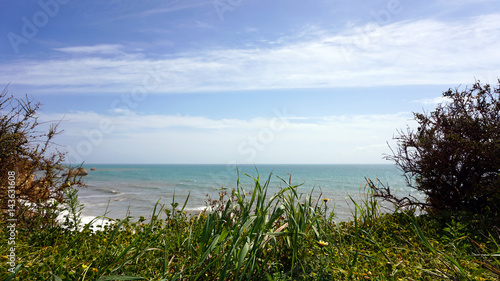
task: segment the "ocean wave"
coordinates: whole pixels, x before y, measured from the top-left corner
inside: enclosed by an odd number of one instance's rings
[[[94,172],[92,173],[99,172],[113,172],[130,171],[140,171],[145,169],[137,168],[99,168],[91,172]]]
[[[99,188],[96,190],[103,192],[103,193],[116,194],[120,194],[120,192],[116,190],[112,189]]]
[[[104,230],[104,226],[110,224],[114,223],[108,219],[99,216],[95,216],[81,215],[80,218],[80,222],[77,227],[78,232],[79,231],[83,230],[88,224],[91,230],[96,231]],[[67,217],[71,217],[68,211],[65,210],[61,212],[60,213],[56,219],[56,220],[59,224],[63,225],[66,220]]]
[[[115,194],[113,197],[111,194],[107,196],[106,196],[102,194],[98,194],[84,195],[79,194],[78,197],[79,199],[83,199],[100,198],[111,198],[122,195],[124,194]]]
[[[198,212],[198,211],[200,212],[205,210],[208,208],[205,206],[199,206],[197,207],[189,207],[191,208],[186,207],[184,210],[184,211],[189,212],[196,212],[194,211]]]

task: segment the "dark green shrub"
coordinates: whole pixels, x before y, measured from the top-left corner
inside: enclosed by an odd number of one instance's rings
[[[397,203],[399,206],[416,205],[427,207],[431,210],[468,211],[479,213],[490,212],[499,214],[500,206],[500,79],[499,84],[496,88],[476,82],[471,88],[448,90],[442,94],[449,101],[437,106],[435,110],[429,113],[414,113],[414,117],[420,127],[415,131],[408,128],[406,132],[399,131],[400,135],[395,138],[398,142],[398,147],[387,159],[395,161],[396,165],[405,173],[409,186],[425,194],[427,201],[422,203],[414,198],[398,198],[390,193],[389,188],[377,189],[377,195]]]

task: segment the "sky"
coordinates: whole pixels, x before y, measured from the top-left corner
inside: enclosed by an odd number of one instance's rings
[[[28,1],[0,1],[0,84],[17,98],[30,97],[42,103],[38,116],[42,127],[57,121],[62,132],[55,140],[55,148],[67,152],[67,161],[73,164],[86,163],[269,164],[392,164],[383,158],[397,145],[393,139],[401,129],[416,128],[412,112],[429,112],[440,102],[442,93],[450,88],[463,89],[478,80],[483,83],[496,84],[500,71],[500,2],[491,0],[424,1],[402,0],[349,1],[325,0],[232,0],[102,1],[50,0]]]

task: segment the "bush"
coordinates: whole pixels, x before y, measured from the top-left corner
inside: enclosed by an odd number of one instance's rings
[[[400,198],[392,195],[389,188],[383,188],[376,191],[377,195],[394,202],[401,207],[411,205],[422,206],[434,211],[446,210],[451,211],[469,211],[479,213],[492,212],[498,214],[500,209],[500,79],[496,88],[492,88],[487,84],[482,86],[478,80],[473,86],[462,91],[450,89],[442,94],[447,102],[438,105],[435,110],[429,113],[414,113],[414,117],[420,127],[415,131],[408,128],[406,132],[399,131],[399,136],[395,138],[398,142],[398,148],[387,159],[395,161],[396,165],[404,172],[409,186],[425,194],[427,202],[422,202],[410,197]]]
[[[62,164],[64,160],[64,153],[54,149],[54,138],[59,132],[56,124],[51,124],[47,132],[42,132],[36,114],[41,104],[27,97],[23,100],[16,100],[11,96],[7,96],[7,87],[0,94],[0,203],[1,210],[0,218],[4,219],[13,218],[17,219],[17,224],[30,229],[36,226],[51,225],[57,215],[57,203],[64,202],[64,191],[72,185],[81,184],[75,177],[60,177],[61,173],[65,168]]]

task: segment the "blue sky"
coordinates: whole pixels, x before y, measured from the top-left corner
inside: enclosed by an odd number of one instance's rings
[[[36,1],[2,1],[0,23],[0,82],[17,98],[27,94],[44,104],[38,118],[44,122],[62,120],[60,128],[65,130],[56,140],[60,150],[68,151],[68,160],[75,163],[195,163],[247,164],[260,163],[389,163],[382,158],[398,129],[413,125],[412,112],[432,109],[440,100],[441,93],[451,87],[470,85],[477,79],[485,83],[495,83],[500,71],[500,2],[487,0],[429,1],[394,0],[374,1],[222,0],[112,1],[40,0]]]

